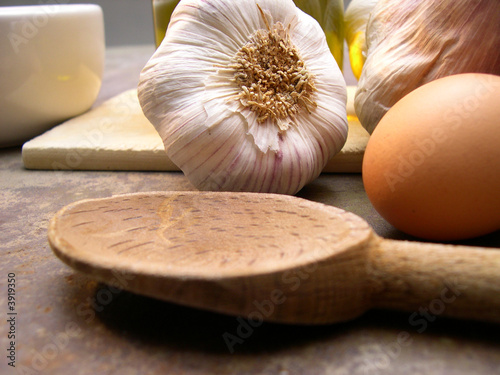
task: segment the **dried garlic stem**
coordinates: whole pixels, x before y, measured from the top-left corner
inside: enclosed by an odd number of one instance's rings
[[[307,69],[304,62],[290,39],[288,32],[280,21],[270,26],[266,17],[259,6],[259,9],[268,30],[257,30],[250,38],[249,42],[242,47],[234,57],[234,61],[228,67],[234,69],[234,80],[241,90],[237,97],[243,107],[247,107],[258,114],[257,122],[263,123],[269,118],[278,126],[280,131],[286,131],[290,126],[289,122],[277,121],[295,115],[301,107],[310,112],[317,105],[313,98],[315,90],[314,77]]]

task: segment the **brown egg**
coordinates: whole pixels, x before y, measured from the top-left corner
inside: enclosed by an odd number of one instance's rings
[[[470,238],[486,234],[500,229],[500,76],[473,73],[448,76],[428,83],[411,92],[394,105],[380,121],[368,142],[363,161],[362,174],[366,192],[375,209],[389,222],[401,231],[425,239],[446,241]]]

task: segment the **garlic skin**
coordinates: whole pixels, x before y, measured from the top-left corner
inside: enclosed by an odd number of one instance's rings
[[[246,191],[294,194],[319,175],[330,158],[340,151],[347,137],[346,88],[344,79],[327,45],[323,31],[314,19],[296,7],[292,0],[281,1],[269,0],[212,0],[181,0],[172,15],[165,39],[142,71],[138,88],[138,96],[143,112],[161,136],[168,156],[199,190]]]
[[[356,79],[359,79],[365,59],[366,61],[367,50],[365,38],[366,27],[372,10],[379,0],[352,0],[349,4],[345,12],[344,18],[345,24],[345,37],[349,51],[349,59],[352,71]]]
[[[364,128],[371,134],[385,113],[401,98],[423,84],[448,75],[472,72],[500,75],[500,34],[499,30],[500,10],[500,0],[379,0],[372,12],[366,31],[367,57],[359,80],[354,104],[356,113]]]

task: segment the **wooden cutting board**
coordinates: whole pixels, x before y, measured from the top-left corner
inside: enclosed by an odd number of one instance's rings
[[[178,167],[168,158],[164,150],[162,140],[154,128],[144,116],[138,101],[136,89],[132,89],[114,97],[85,113],[61,124],[24,144],[22,150],[23,165],[28,169],[79,170],[113,170],[178,171]],[[362,158],[369,136],[354,115],[353,100],[355,87],[348,87],[348,102],[349,134],[345,146],[325,167],[324,172],[353,173],[361,172]]]

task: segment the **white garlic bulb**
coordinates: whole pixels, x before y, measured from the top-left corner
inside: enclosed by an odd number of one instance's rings
[[[341,149],[347,137],[346,94],[345,81],[327,45],[323,31],[314,19],[297,8],[291,0],[211,0],[181,0],[172,15],[165,39],[142,71],[138,91],[139,100],[144,113],[162,137],[168,157],[178,166],[199,190],[249,191],[294,194],[319,175],[329,159]]]
[[[370,134],[384,115],[398,100],[420,86],[436,79],[454,74],[473,72],[500,75],[500,0],[379,0],[371,12],[366,31],[367,57],[358,84],[355,100],[355,111],[361,123]]]

